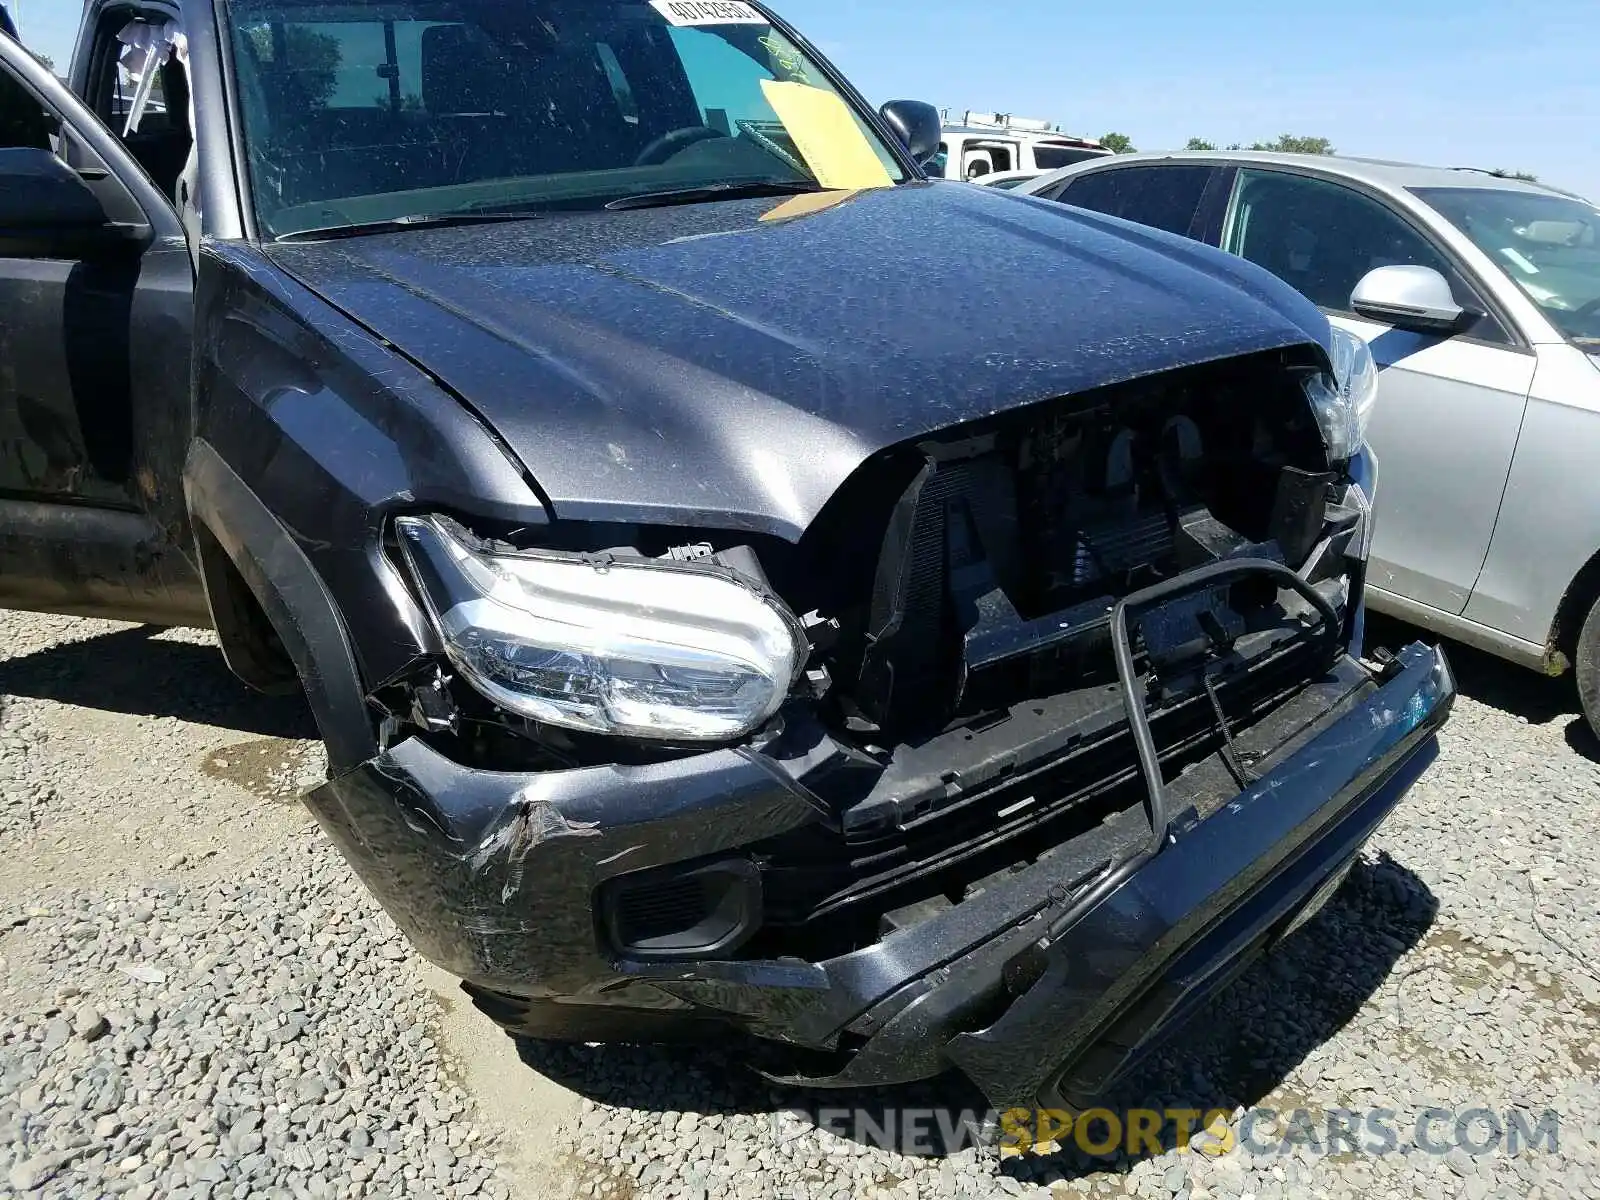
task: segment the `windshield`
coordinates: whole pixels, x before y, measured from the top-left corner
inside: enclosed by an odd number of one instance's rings
[[[372,224],[412,216],[598,208],[622,197],[731,185],[862,186],[900,182],[906,177],[894,155],[809,58],[752,6],[730,0],[354,0],[230,0],[230,38],[255,210],[264,236]]]
[[[1440,212],[1492,258],[1542,310],[1565,336],[1589,350],[1600,347],[1600,210],[1583,200],[1541,193],[1483,189],[1416,189],[1416,194]]]

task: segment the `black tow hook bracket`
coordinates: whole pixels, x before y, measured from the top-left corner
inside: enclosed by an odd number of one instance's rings
[[[1377,675],[1379,682],[1388,683],[1398,676],[1404,669],[1404,664],[1392,651],[1385,647],[1380,647],[1373,651],[1371,658],[1378,668]]]
[[[1126,596],[1113,607],[1110,624],[1113,651],[1127,718],[1147,790],[1147,811],[1151,826],[1150,848],[1153,853],[1169,838],[1170,819],[1166,786],[1142,691],[1129,633],[1130,612],[1136,620],[1144,611],[1178,597],[1237,579],[1264,576],[1302,595],[1320,617],[1318,632],[1329,644],[1330,651],[1336,647],[1343,626],[1332,603],[1297,573],[1281,563],[1259,558],[1244,558],[1205,565]],[[1224,736],[1231,743],[1231,736],[1223,720]],[[1219,714],[1221,705],[1212,697]],[[1206,678],[1208,695],[1212,686]]]

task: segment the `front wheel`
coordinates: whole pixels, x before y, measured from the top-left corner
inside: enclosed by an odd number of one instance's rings
[[[1584,715],[1596,736],[1600,738],[1600,599],[1589,610],[1579,635],[1575,657],[1575,673],[1578,692]]]

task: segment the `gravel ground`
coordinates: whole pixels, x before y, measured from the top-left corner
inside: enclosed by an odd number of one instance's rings
[[[1113,1108],[1226,1110],[1209,1154],[1180,1150],[1169,1124],[1160,1154],[1089,1156],[1074,1146],[1006,1156],[962,1137],[957,1121],[982,1101],[954,1080],[845,1099],[771,1088],[743,1072],[739,1052],[525,1045],[506,1071],[469,1043],[483,1023],[449,1003],[293,799],[322,767],[299,704],[251,698],[229,679],[205,636],[0,612],[0,843],[8,852],[0,884],[0,1190],[31,1196],[380,1196],[843,1197],[1124,1196],[1207,1198],[1388,1195],[1600,1198],[1600,900],[1584,870],[1600,857],[1600,748],[1576,715],[1569,684],[1538,679],[1461,648],[1453,655],[1466,692],[1443,739],[1443,753],[1324,912],[1209,1005],[1180,1040],[1113,1098]],[[1510,1117],[1557,1134],[1513,1152]],[[1356,1146],[1326,1136],[1347,1109],[1357,1114]],[[1414,632],[1381,624],[1374,634],[1393,645]]]
[[[297,801],[299,788],[321,779],[325,765],[299,702],[272,702],[241,692],[203,636],[0,611],[0,844],[6,849],[0,912],[0,1193],[51,1196],[206,1197],[509,1196],[516,1182],[497,1171],[497,1153],[438,1042],[443,1012],[397,931],[354,879]]]

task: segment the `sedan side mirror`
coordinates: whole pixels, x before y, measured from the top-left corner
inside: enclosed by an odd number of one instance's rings
[[[880,111],[884,119],[918,164],[924,164],[937,153],[943,136],[942,123],[938,109],[929,104],[915,101],[897,100],[885,104]]]
[[[1416,265],[1393,265],[1374,269],[1360,280],[1351,294],[1350,303],[1352,310],[1361,316],[1411,331],[1429,333],[1452,333],[1461,327],[1467,313],[1456,301],[1447,280],[1433,268]]]
[[[0,254],[8,257],[80,259],[112,246],[139,242],[149,227],[112,223],[98,197],[80,175],[49,150],[33,148],[0,148]]]

